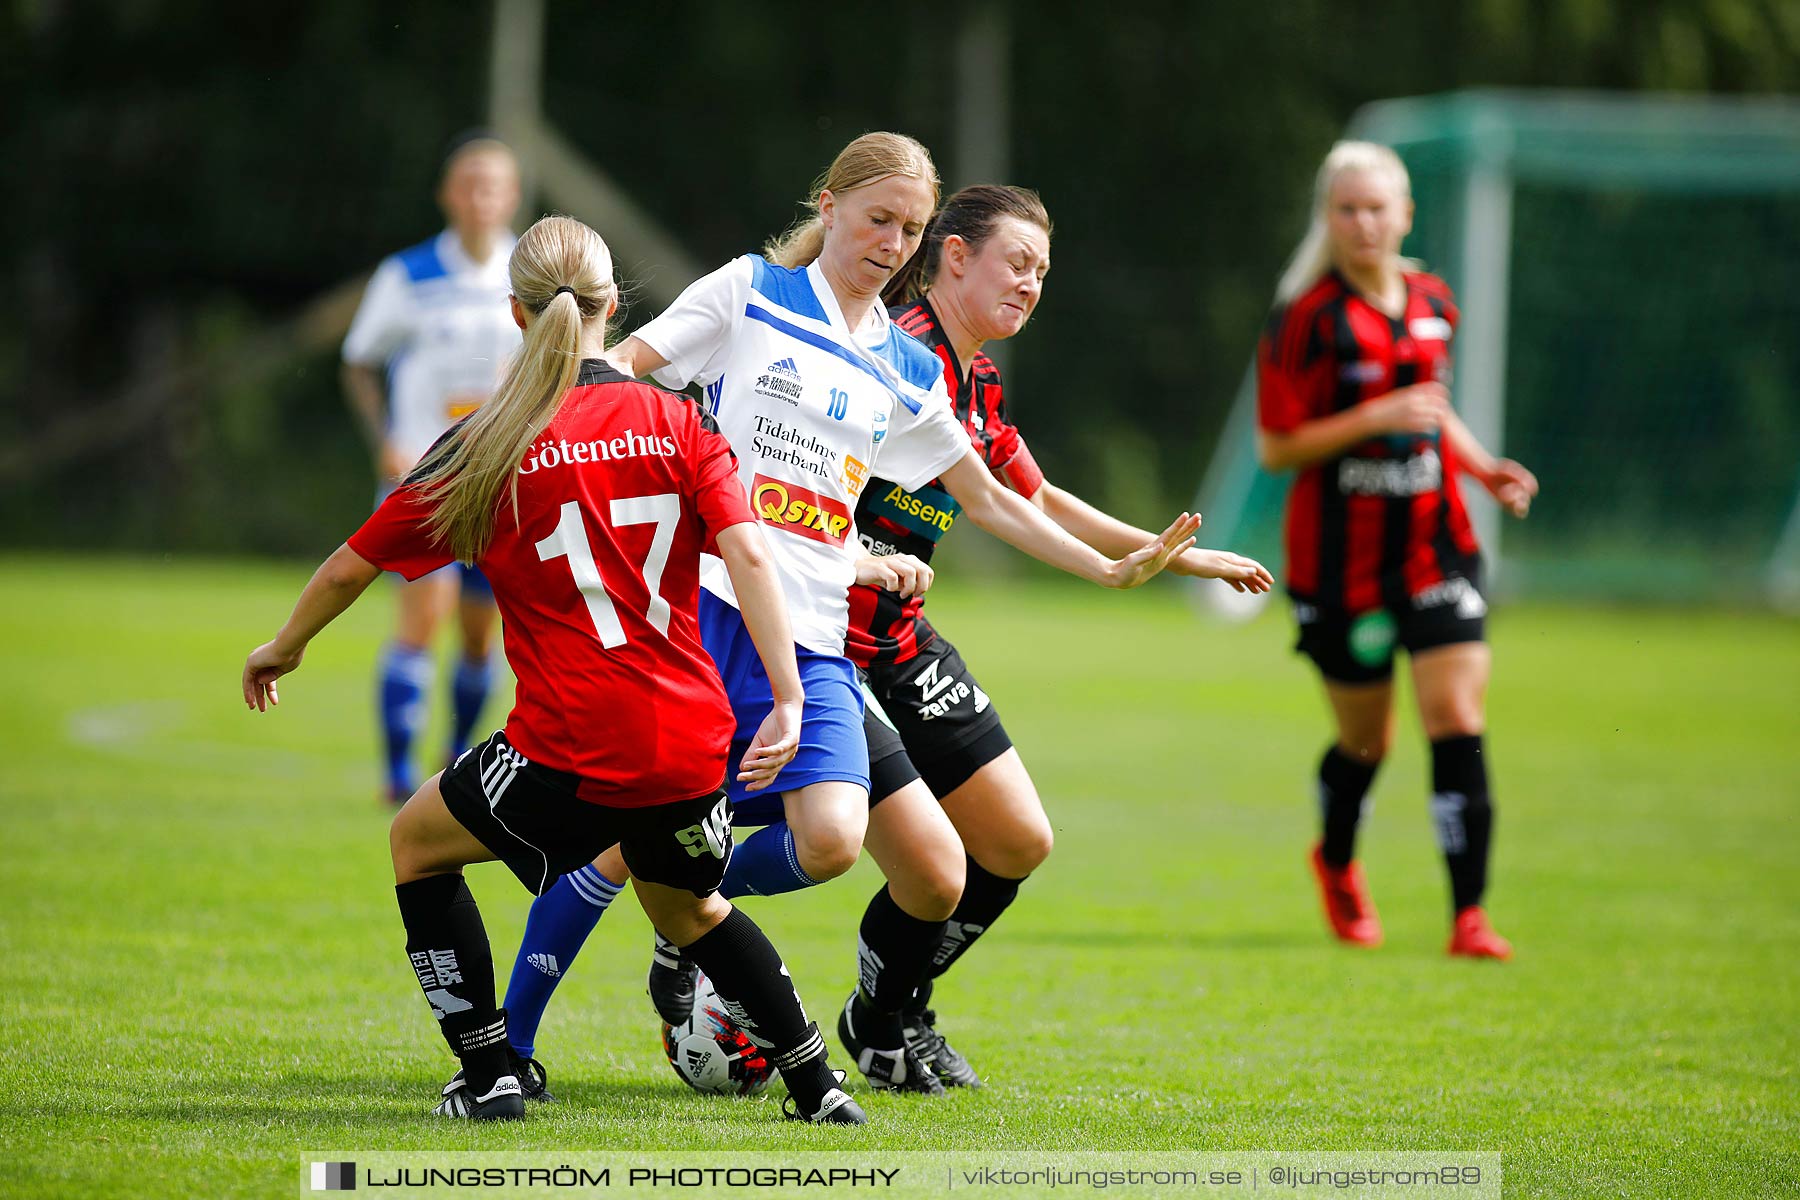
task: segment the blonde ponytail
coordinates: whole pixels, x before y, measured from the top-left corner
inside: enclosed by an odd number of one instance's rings
[[[934,206],[940,191],[940,179],[928,149],[910,136],[888,132],[872,132],[855,138],[838,154],[826,172],[814,181],[806,207],[810,214],[781,235],[766,242],[762,254],[773,264],[792,269],[806,266],[817,260],[823,251],[825,232],[818,210],[821,194],[826,189],[837,195],[893,175],[919,179],[930,185]]]
[[[1339,176],[1347,171],[1356,170],[1388,175],[1396,184],[1402,198],[1411,200],[1410,177],[1399,155],[1386,145],[1363,141],[1339,141],[1333,145],[1316,173],[1310,222],[1306,233],[1291,257],[1278,282],[1276,297],[1279,304],[1290,303],[1313,287],[1330,269],[1332,264],[1327,220],[1331,189]],[[1408,257],[1401,260],[1404,270],[1422,270],[1422,264]]]
[[[616,295],[610,252],[596,232],[572,218],[552,216],[537,221],[519,240],[508,263],[512,293],[528,314],[523,347],[510,364],[497,392],[434,450],[409,481],[421,487],[433,510],[425,525],[435,540],[448,546],[458,559],[470,563],[482,557],[491,542],[502,487],[507,485],[516,521],[518,503],[516,470],[525,453],[551,419],[579,373],[579,347],[584,323],[607,317]]]

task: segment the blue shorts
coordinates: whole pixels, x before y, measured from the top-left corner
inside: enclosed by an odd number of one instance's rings
[[[800,744],[795,757],[768,787],[750,793],[735,777],[752,739],[773,705],[769,680],[738,609],[701,588],[698,614],[703,644],[720,672],[736,720],[736,733],[729,753],[726,788],[733,805],[734,824],[765,825],[785,818],[781,793],[823,781],[848,781],[867,789],[870,781],[867,745],[863,730],[863,702],[853,666],[847,658],[794,647],[805,693]]]
[[[479,568],[457,561],[420,576],[420,580],[454,578],[458,581],[460,599],[483,600],[489,603],[494,603],[491,585]]]
[[[471,565],[459,562],[452,564],[459,573],[462,596],[470,599],[483,598],[492,603],[493,597],[492,586],[480,569]]]

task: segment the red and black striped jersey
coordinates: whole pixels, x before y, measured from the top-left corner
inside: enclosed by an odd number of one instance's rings
[[[977,352],[965,369],[958,359],[927,299],[888,309],[894,324],[926,345],[944,364],[945,381],[955,415],[968,432],[972,446],[997,478],[1029,499],[1044,481],[1017,429],[1006,420],[1000,372],[986,354]],[[879,556],[903,552],[929,561],[937,543],[960,515],[961,508],[937,480],[910,492],[887,480],[871,477],[859,500],[854,519],[858,535],[868,553]],[[850,611],[845,653],[858,665],[909,660],[936,636],[922,612],[923,597],[902,598],[893,593],[859,585],[850,588]]]
[[[1400,605],[1447,577],[1467,575],[1479,550],[1454,478],[1457,465],[1448,444],[1435,433],[1386,435],[1349,447],[1341,456],[1300,469],[1289,496],[1286,517],[1287,589],[1296,599],[1356,611]],[[1421,381],[1451,382],[1451,345],[1459,315],[1450,290],[1439,277],[1406,273],[1406,305],[1398,319],[1371,305],[1334,271],[1305,293],[1271,313],[1258,353],[1258,411],[1261,428],[1280,434]]]

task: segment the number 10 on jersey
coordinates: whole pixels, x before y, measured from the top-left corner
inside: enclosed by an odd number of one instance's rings
[[[560,505],[558,524],[552,534],[535,544],[540,562],[566,559],[575,583],[583,597],[601,646],[610,649],[626,644],[627,638],[612,597],[608,592],[589,544],[579,502],[571,500]],[[659,593],[680,512],[680,496],[668,494],[613,499],[609,510],[613,527],[654,523],[655,529],[641,572],[649,597],[646,620],[666,638],[670,617],[670,605]]]

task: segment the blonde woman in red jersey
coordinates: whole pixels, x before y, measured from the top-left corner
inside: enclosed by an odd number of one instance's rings
[[[577,221],[542,219],[519,242],[510,261],[511,305],[526,342],[495,398],[444,436],[409,478],[315,574],[280,633],[250,654],[241,677],[245,704],[260,711],[277,702],[276,680],[299,666],[306,645],[386,568],[412,579],[459,559],[482,567],[504,615],[504,648],[518,682],[515,707],[504,729],[423,784],[394,819],[390,841],[409,961],[461,1068],[435,1110],[452,1118],[505,1119],[523,1116],[526,1095],[547,1099],[541,1070],[513,1055],[494,996],[491,950],[461,868],[499,858],[536,894],[615,843],[621,847],[645,913],[748,1014],[747,1033],[767,1050],[790,1088],[791,1118],[858,1125],[866,1119],[827,1067],[824,1041],[806,1016],[778,954],[753,922],[716,893],[732,848],[723,782],[734,721],[715,668],[700,643],[696,612],[700,550],[716,545],[740,597],[745,623],[768,672],[775,701],[738,769],[739,780],[765,786],[795,754],[803,698],[783,596],[726,445],[687,398],[627,379],[602,360],[607,320],[618,306],[610,255],[598,235]]]
[[[1485,693],[1490,671],[1478,547],[1454,480],[1459,470],[1474,477],[1515,517],[1524,517],[1539,486],[1529,470],[1485,451],[1449,406],[1450,346],[1459,315],[1447,285],[1399,252],[1414,215],[1407,172],[1392,149],[1366,142],[1342,142],[1330,151],[1317,176],[1313,224],[1278,286],[1278,302],[1259,351],[1259,459],[1269,470],[1298,472],[1287,506],[1287,581],[1300,629],[1299,646],[1320,672],[1337,735],[1318,767],[1323,834],[1311,857],[1329,924],[1340,941],[1368,947],[1380,944],[1382,929],[1353,850],[1367,790],[1393,739],[1392,670],[1396,648],[1408,650],[1421,721],[1432,756],[1432,814],[1450,877],[1453,912],[1450,955],[1509,959],[1512,946],[1491,929],[1482,907],[1493,819],[1484,749]]]

